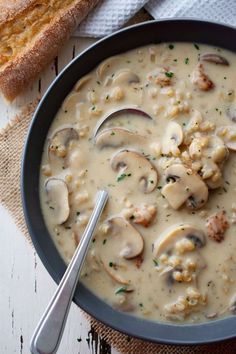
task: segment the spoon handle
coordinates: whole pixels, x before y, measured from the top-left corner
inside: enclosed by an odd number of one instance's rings
[[[69,265],[68,266],[60,283],[54,295],[45,311],[33,335],[30,348],[32,354],[54,354],[57,350],[62,336],[69,311],[79,277],[90,242],[101,214],[106,204],[108,197],[108,193],[103,190],[98,192],[96,204],[80,242]]]

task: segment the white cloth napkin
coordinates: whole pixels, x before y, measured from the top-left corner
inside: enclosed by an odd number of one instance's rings
[[[149,13],[156,19],[175,17],[192,17],[222,22],[236,26],[236,0],[102,0],[82,23],[74,34],[79,36],[102,37],[111,33],[120,28],[144,6]]]

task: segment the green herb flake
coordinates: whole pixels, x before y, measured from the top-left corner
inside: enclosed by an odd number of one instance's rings
[[[100,81],[96,81],[99,86],[101,84]]]
[[[168,72],[165,72],[165,75],[170,78],[172,78],[174,75],[174,73],[170,71],[166,71]]]
[[[104,239],[103,241],[103,245],[105,245],[107,241],[107,239]]]
[[[127,173],[123,173],[117,177],[117,182],[119,182],[123,180],[124,180],[125,177],[129,177],[133,174],[130,173],[126,174]]]
[[[118,288],[115,292],[116,295],[121,293],[126,292],[127,288],[126,286],[121,286],[123,287]]]
[[[174,62],[177,62],[179,60],[177,59],[173,59]]]
[[[185,64],[189,64],[189,58],[187,58],[189,57],[185,58]]]
[[[115,132],[113,130],[110,135],[113,136],[115,135]]]
[[[51,206],[48,207],[53,210],[55,209],[55,208]]]
[[[91,241],[94,243],[95,243],[96,239],[95,238]]]
[[[114,265],[114,263],[113,262],[109,262],[109,267],[111,267],[111,269]]]
[[[154,265],[157,266],[159,265],[158,260],[154,258],[153,261]]]
[[[139,303],[139,305],[142,309],[143,307],[143,303]]]
[[[76,215],[79,216],[80,214],[79,210],[78,212],[77,210]]]
[[[199,46],[196,44],[194,44],[194,47],[198,50],[200,50]]]
[[[91,109],[94,110],[95,110],[96,107],[94,106],[93,105]]]
[[[174,49],[174,45],[173,44],[169,44],[169,49],[172,50]]]
[[[109,94],[107,94],[105,99],[108,100],[109,98]]]

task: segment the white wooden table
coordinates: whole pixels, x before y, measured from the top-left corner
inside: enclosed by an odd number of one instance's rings
[[[29,354],[29,344],[32,333],[37,323],[52,295],[56,288],[56,285],[47,272],[36,253],[16,227],[13,220],[5,209],[0,205],[0,309],[0,354]],[[48,67],[28,90],[11,105],[6,104],[3,99],[0,99],[0,127],[3,127],[19,110],[23,106],[31,101],[46,90],[48,86],[56,75],[72,58],[95,41],[90,39],[71,38],[61,51],[57,61]],[[115,350],[110,348],[108,345],[92,334],[90,325],[84,318],[79,309],[73,303],[72,306],[61,345],[57,354],[118,354]]]

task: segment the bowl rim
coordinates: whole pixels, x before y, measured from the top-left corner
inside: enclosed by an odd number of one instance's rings
[[[79,282],[78,286],[81,295],[76,294],[74,300],[76,304],[93,317],[108,326],[124,334],[151,342],[176,345],[193,345],[208,344],[231,339],[236,338],[236,331],[227,331],[225,332],[221,329],[232,327],[236,328],[236,317],[232,316],[208,322],[193,324],[180,324],[152,321],[129,315],[115,310],[94,295]],[[31,211],[30,204],[32,201],[29,196],[27,182],[29,181],[28,170],[28,161],[29,149],[32,144],[31,138],[35,131],[35,127],[42,114],[42,110],[45,109],[45,104],[52,94],[56,87],[60,86],[60,82],[74,66],[78,62],[96,49],[101,47],[108,41],[141,28],[151,27],[160,24],[172,23],[181,24],[193,23],[197,25],[215,26],[224,29],[231,29],[236,35],[236,28],[231,26],[215,22],[190,18],[168,18],[166,19],[148,21],[127,27],[116,32],[97,41],[84,50],[69,63],[65,67],[49,86],[42,98],[32,118],[23,151],[21,170],[21,197],[24,215],[27,227],[34,246],[42,262],[54,281],[58,284],[66,268],[65,264],[60,270],[54,268],[51,261],[46,255],[45,250],[42,246],[40,239],[40,232],[35,230],[40,227],[35,222]],[[101,312],[93,312],[89,304],[81,301],[82,296],[89,296],[89,301],[96,301],[96,305],[101,306],[105,312],[109,313],[109,318],[103,316]],[[142,332],[147,324],[156,328],[149,334]],[[169,331],[173,334],[180,331],[187,334],[183,336],[179,334],[175,337],[164,334]],[[195,338],[194,331],[201,331],[201,338]],[[124,328],[124,322],[131,324],[131,327],[127,326]],[[65,98],[71,90],[68,90],[64,96]],[[84,75],[80,75],[75,79],[77,80]],[[207,337],[208,330],[212,335]],[[95,61],[94,68],[99,64]],[[111,57],[110,53],[107,57]],[[88,72],[92,71],[89,68]],[[43,228],[44,233],[46,228]],[[43,140],[45,141],[46,135]],[[40,220],[44,223],[43,219]],[[54,246],[57,253],[56,247]]]

